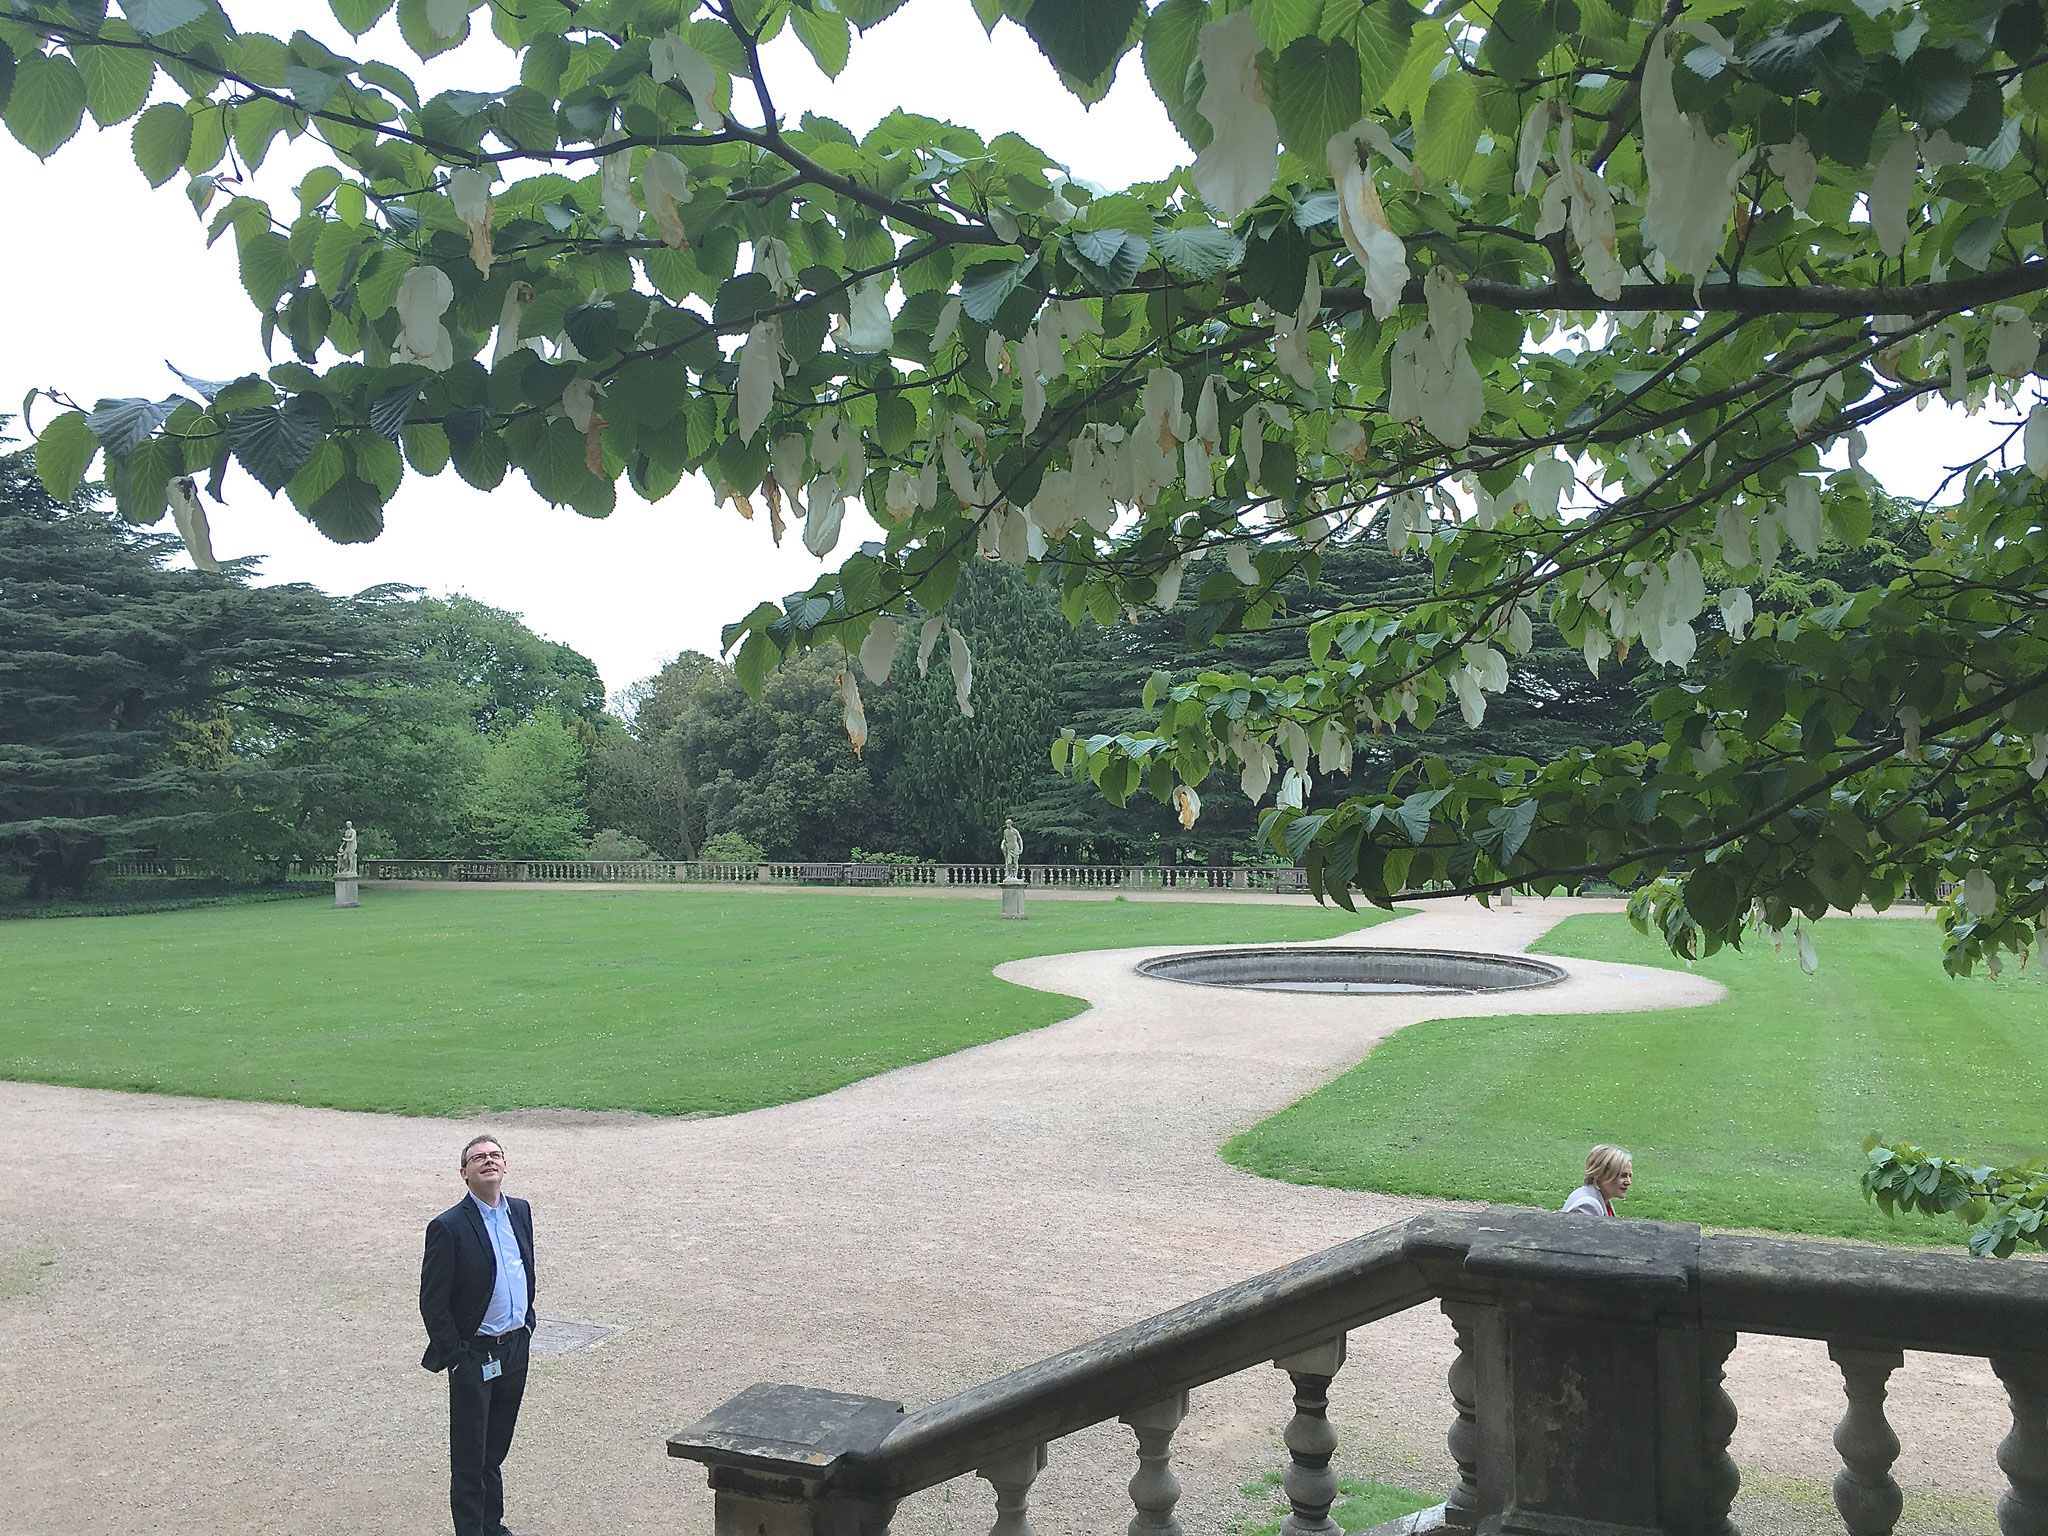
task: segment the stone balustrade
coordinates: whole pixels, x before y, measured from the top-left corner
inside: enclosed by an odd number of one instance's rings
[[[363,879],[472,883],[499,882],[770,884],[999,887],[1005,875],[1001,864],[932,863],[911,865],[834,861],[743,863],[700,861],[489,860],[485,859],[430,860],[368,859],[361,861]],[[1303,871],[1292,867],[1035,864],[1019,867],[1028,886],[1045,889],[1140,891],[1258,891],[1303,895],[1308,889]]]
[[[971,1472],[991,1484],[990,1536],[1030,1536],[1030,1488],[1063,1437],[1114,1419],[1135,1435],[1130,1536],[1179,1536],[1172,1443],[1193,1391],[1243,1371],[1277,1366],[1291,1387],[1282,1536],[1339,1536],[1328,1514],[1338,1493],[1328,1388],[1345,1364],[1348,1333],[1394,1313],[1434,1302],[1450,1317],[1458,1344],[1445,1409],[1457,1481],[1434,1518],[1453,1530],[1507,1536],[1725,1536],[1740,1477],[1727,1448],[1739,1415],[1722,1371],[1742,1332],[1824,1339],[1844,1381],[1835,1500],[1849,1536],[1889,1536],[1902,1502],[1890,1470],[1900,1439],[1885,1415],[1885,1383],[1906,1349],[1985,1356],[2008,1392],[2013,1424],[1995,1453],[2008,1485],[1997,1514],[2003,1536],[2048,1536],[2048,1265],[1849,1245],[1704,1233],[1693,1225],[1492,1209],[1424,1214],[1202,1298],[909,1414],[896,1402],[809,1388],[757,1384],[670,1439],[668,1453],[708,1467],[718,1536],[882,1536],[903,1497]],[[1949,1424],[1905,1426],[1968,1455],[1974,1443]]]

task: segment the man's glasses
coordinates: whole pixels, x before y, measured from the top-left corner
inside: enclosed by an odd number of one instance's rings
[[[502,1163],[505,1155],[500,1151],[479,1151],[465,1159],[465,1166],[472,1163],[479,1163],[495,1161]]]

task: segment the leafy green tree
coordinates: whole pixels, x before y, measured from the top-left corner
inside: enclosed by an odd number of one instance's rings
[[[584,792],[585,749],[575,729],[551,711],[541,710],[487,739],[483,771],[464,813],[465,853],[499,859],[573,859],[581,856],[586,819]]]
[[[2048,407],[2036,402],[2048,60],[2041,0],[1935,0],[1901,9],[1763,0],[1733,12],[1625,5],[1459,7],[1178,0],[974,0],[985,21],[1016,20],[1084,100],[1100,95],[1133,48],[1192,159],[1163,181],[1097,195],[1014,133],[990,139],[904,111],[867,133],[779,112],[760,46],[789,27],[828,74],[894,0],[602,0],[572,8],[401,4],[405,42],[457,79],[472,27],[490,26],[518,69],[428,97],[394,64],[236,27],[214,0],[139,0],[125,14],[26,0],[4,22],[8,129],[39,155],[55,153],[83,120],[128,122],[144,175],[183,186],[216,237],[229,235],[262,327],[297,359],[163,400],[57,401],[37,441],[38,470],[62,500],[102,456],[121,512],[146,523],[170,510],[202,551],[205,485],[237,466],[341,541],[374,538],[401,477],[454,471],[487,488],[516,467],[548,499],[601,516],[622,477],[649,499],[700,472],[721,495],[801,512],[807,545],[835,555],[846,497],[861,495],[889,533],[732,629],[737,680],[764,697],[771,669],[814,648],[858,650],[881,619],[943,612],[976,551],[1044,571],[1075,621],[1173,605],[1205,555],[1226,561],[1199,594],[1209,632],[1257,631],[1281,617],[1280,585],[1339,530],[1364,528],[1429,579],[1416,595],[1343,604],[1309,623],[1305,667],[1219,668],[1151,691],[1146,726],[1066,754],[1067,769],[1118,802],[1143,789],[1163,803],[1250,768],[1266,839],[1344,902],[1429,879],[1477,892],[1650,875],[1678,863],[1691,924],[1718,937],[1962,879],[1971,898],[1947,949],[1953,969],[2029,948],[2048,898],[2038,774],[2048,761],[2048,646],[2040,629]],[[1422,759],[1400,783],[1318,801],[1321,741],[1486,717],[1529,649],[1539,608],[1591,668],[1641,653],[1658,669],[1653,740],[1520,758]],[[1822,608],[1777,612],[1757,601],[1785,550],[1862,544],[1875,516],[1862,435],[1933,396],[2013,413],[2006,443],[1966,465],[1925,557]],[[237,188],[281,136],[324,145],[293,200],[273,207]],[[359,36],[390,8],[380,0],[333,0],[340,29]],[[187,97],[145,106],[157,71]]]
[[[590,756],[587,782],[591,821],[637,839],[666,857],[695,859],[704,810],[679,745],[664,735],[648,740],[620,726],[602,730]]]
[[[236,566],[217,573],[166,569],[175,541],[129,528],[99,512],[90,494],[71,512],[56,506],[18,452],[0,458],[0,849],[31,862],[30,896],[83,889],[99,859],[111,853],[168,848],[216,850],[229,841],[252,798],[305,792],[316,775],[302,763],[248,751],[243,736],[271,744],[306,731],[336,699],[380,673],[388,664],[362,614],[305,586],[250,588]]]
[[[462,689],[469,696],[477,730],[489,732],[530,718],[537,712],[548,709],[565,719],[581,719],[596,727],[604,717],[604,689],[595,663],[570,646],[538,637],[518,616],[459,594],[446,600],[412,596],[408,589],[387,589],[393,621],[401,627],[408,651],[422,663],[424,673]]]
[[[853,846],[897,847],[897,830],[875,776],[873,746],[863,759],[848,753],[839,677],[845,670],[844,659],[822,650],[800,656],[768,678],[758,703],[747,694],[729,668],[721,666],[719,679],[668,731],[704,806],[707,838],[735,832],[774,859],[842,859]]]
[[[463,819],[474,785],[484,771],[485,742],[473,727],[467,694],[423,679],[398,681],[377,677],[308,705],[288,732],[244,725],[239,709],[228,709],[221,718],[226,745],[213,777],[194,785],[195,802],[213,813],[203,826],[162,839],[161,852],[200,860],[226,872],[243,873],[332,857],[343,821],[355,822],[363,857],[441,857],[463,853]],[[408,659],[390,650],[390,665],[402,673]],[[189,755],[190,731],[179,745]]]

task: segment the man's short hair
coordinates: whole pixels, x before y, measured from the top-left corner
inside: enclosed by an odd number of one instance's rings
[[[471,1153],[478,1145],[488,1143],[499,1148],[502,1154],[503,1149],[500,1140],[494,1135],[486,1133],[477,1135],[467,1142],[462,1150],[461,1159],[459,1166],[466,1167]]]
[[[1632,1156],[1626,1149],[1608,1144],[1595,1145],[1589,1152],[1586,1161],[1586,1183],[1593,1185],[1609,1180],[1632,1167]]]

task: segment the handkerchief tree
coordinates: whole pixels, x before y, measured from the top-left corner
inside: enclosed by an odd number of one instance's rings
[[[1277,625],[1302,632],[1299,670],[1158,679],[1150,732],[1056,742],[1054,761],[1114,800],[1149,791],[1193,821],[1204,784],[1227,773],[1267,809],[1263,833],[1340,903],[1431,882],[1478,894],[1657,876],[1638,913],[1688,956],[1837,909],[1961,891],[1947,910],[1947,965],[1959,972],[2030,950],[2043,906],[2048,756],[2048,408],[2036,403],[2048,68],[2042,0],[1435,0],[945,0],[1029,33],[1067,89],[1090,102],[1139,66],[1189,150],[1167,179],[1112,192],[1031,146],[1028,122],[991,139],[903,108],[864,134],[781,105],[762,47],[791,32],[829,76],[902,0],[397,0],[395,29],[438,80],[460,67],[466,87],[425,94],[401,64],[347,54],[393,0],[332,0],[328,40],[242,31],[214,0],[15,0],[0,22],[6,126],[44,157],[93,120],[128,128],[142,177],[181,186],[213,239],[232,246],[255,311],[249,374],[158,399],[36,400],[39,473],[64,498],[98,467],[129,519],[172,517],[207,564],[205,504],[243,475],[343,542],[376,538],[402,479],[451,472],[487,490],[511,475],[589,517],[698,477],[766,539],[789,525],[827,568],[808,591],[737,617],[725,636],[749,685],[789,654],[836,642],[851,745],[898,653],[944,662],[971,711],[973,647],[946,614],[963,561],[1029,566],[1078,621],[1194,600],[1187,641]],[[1452,767],[1426,757],[1399,782],[1331,804],[1311,791],[1373,733],[1425,730],[1446,707],[1479,721],[1542,612],[1597,670],[1634,646],[1662,669],[1657,741]],[[1858,461],[1870,434],[1939,398],[1996,426],[1945,481],[1923,558],[1826,606],[1786,612],[1763,589],[1779,561],[1868,534],[1876,488]],[[1273,595],[1332,539],[1380,538],[1431,577],[1420,595],[1288,612]],[[284,139],[319,150],[293,196],[264,201],[247,180]],[[887,536],[848,550],[841,519],[857,497]]]

